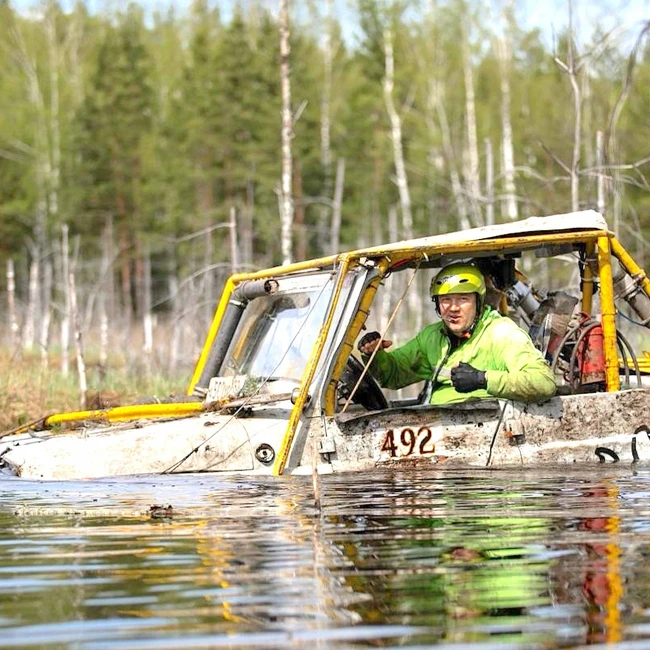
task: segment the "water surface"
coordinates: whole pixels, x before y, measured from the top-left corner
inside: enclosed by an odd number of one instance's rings
[[[457,649],[601,647],[627,649],[650,648],[650,468],[595,464],[587,468],[528,470],[398,470],[320,477],[321,510],[316,509],[311,477],[257,478],[214,475],[180,475],[70,482],[36,482],[5,478],[0,481],[0,648],[148,649],[153,648],[341,648],[452,647]]]

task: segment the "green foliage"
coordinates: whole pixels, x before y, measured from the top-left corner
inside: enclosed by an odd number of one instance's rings
[[[164,284],[163,269],[178,268],[189,275],[208,262],[227,264],[230,244],[220,229],[202,243],[173,246],[173,241],[227,220],[231,206],[251,218],[253,265],[280,263],[277,187],[281,177],[279,35],[275,16],[259,2],[238,3],[226,22],[209,0],[195,0],[187,15],[162,10],[149,18],[133,3],[115,13],[91,14],[82,2],[67,12],[54,0],[46,1],[41,16],[25,16],[0,3],[0,251],[15,256],[35,234],[44,209],[50,239],[65,222],[82,238],[84,253],[97,256],[104,246],[99,236],[108,217],[114,219],[124,260],[114,267],[123,273],[139,265],[145,246],[153,252],[157,285]],[[466,184],[467,130],[463,42],[469,54],[473,75],[479,145],[490,142],[494,153],[495,195],[501,195],[502,75],[487,7],[483,0],[458,0],[431,4],[431,14],[416,1],[357,0],[355,41],[343,40],[343,26],[334,20],[332,86],[329,102],[331,169],[322,168],[321,117],[324,78],[323,35],[328,23],[291,24],[294,184],[301,187],[309,255],[320,255],[326,250],[319,224],[332,191],[337,159],[345,158],[342,249],[388,238],[388,210],[399,204],[392,144],[383,88],[386,34],[391,34],[395,64],[394,102],[400,116],[416,236],[457,227],[451,179],[452,166]],[[510,14],[504,18],[514,51],[508,69],[517,191],[522,215],[569,211],[571,200],[566,168],[572,161],[574,109],[570,78],[553,60],[567,61],[570,34],[560,34],[555,51],[549,51],[538,31],[523,30]],[[647,43],[642,39],[627,83],[628,58],[619,45],[575,52],[582,64],[577,79],[584,93],[581,153],[581,202],[586,206],[595,204],[594,156],[596,130],[605,132],[610,163],[643,162],[650,130],[647,113],[650,66]],[[625,214],[639,215],[650,202],[645,162],[622,174]],[[437,87],[449,132],[449,148],[444,150],[441,118],[431,100]],[[485,152],[481,148],[481,182],[485,182]],[[611,119],[617,104],[621,110],[615,125]]]

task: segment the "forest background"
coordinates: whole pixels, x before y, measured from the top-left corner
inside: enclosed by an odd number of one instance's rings
[[[287,0],[272,9],[261,0],[229,7],[227,19],[214,2],[195,0],[188,9],[147,12],[135,3],[92,12],[83,1],[64,9],[56,0],[45,0],[27,12],[0,0],[0,264],[3,290],[0,424],[19,423],[55,406],[104,405],[131,393],[182,390],[199,352],[225,279],[231,272],[261,268],[371,244],[516,219],[593,207],[603,211],[625,245],[644,263],[650,225],[648,171],[650,159],[650,53],[647,21],[589,24],[588,35],[574,30],[573,5],[567,1],[565,28],[553,35],[519,25],[513,0],[496,5],[485,0],[355,0],[339,16],[332,0],[300,3],[301,12]],[[76,351],[78,376],[70,368]],[[353,40],[346,22],[355,23]]]

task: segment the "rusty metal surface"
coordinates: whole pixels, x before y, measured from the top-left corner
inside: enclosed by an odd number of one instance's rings
[[[622,462],[634,462],[633,445],[637,455],[650,461],[650,433],[635,431],[650,421],[650,389],[635,389],[616,393],[600,393],[557,397],[543,404],[527,405],[504,401],[495,407],[495,402],[463,409],[444,409],[429,407],[405,408],[346,417],[340,421],[329,419],[321,435],[328,440],[326,457],[335,471],[355,470],[385,464],[415,465],[438,463],[453,465],[484,466],[496,466],[548,464],[599,463],[602,457],[606,462],[617,457]],[[603,448],[614,453],[598,453]]]

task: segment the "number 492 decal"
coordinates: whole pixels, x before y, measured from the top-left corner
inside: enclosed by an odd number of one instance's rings
[[[391,457],[408,457],[415,453],[419,455],[435,454],[435,445],[432,439],[432,433],[429,427],[424,426],[417,429],[417,431],[412,428],[406,428],[398,430],[391,429],[387,430],[384,436],[381,451],[388,452]]]

